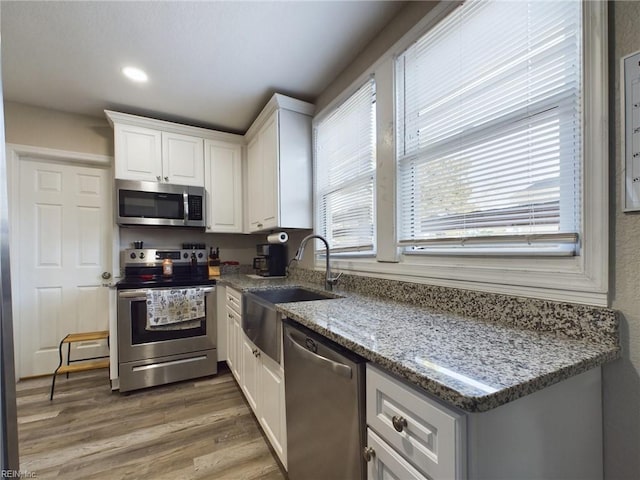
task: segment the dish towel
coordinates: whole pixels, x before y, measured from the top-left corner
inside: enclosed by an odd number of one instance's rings
[[[205,315],[204,291],[200,288],[181,288],[179,289],[147,290],[146,294],[147,314],[146,330],[179,330],[199,327],[202,319]]]

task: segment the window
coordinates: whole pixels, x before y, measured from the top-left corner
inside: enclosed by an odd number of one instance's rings
[[[398,243],[412,252],[452,252],[468,251],[498,254],[521,252],[558,255],[576,253],[581,225],[582,139],[582,10],[580,1],[545,2],[537,1],[511,2],[485,0],[465,2],[396,58],[396,99],[398,210]]]
[[[336,158],[316,156],[316,231],[327,236],[344,253],[332,257],[333,268],[349,273],[505,294],[596,305],[608,305],[608,166],[607,1],[476,1],[461,2],[438,2],[419,22],[344,91],[315,116],[316,148],[324,141],[322,128],[334,122],[344,139],[331,148]],[[375,78],[375,92],[369,100],[370,142],[360,150],[370,158],[368,173],[355,167],[364,159],[353,152],[356,137],[337,113],[347,109],[371,78]],[[348,197],[349,189],[365,178],[372,181],[362,192]],[[316,257],[316,268],[324,268],[324,259]],[[333,180],[344,174],[344,183]],[[372,246],[369,255],[359,255]],[[329,174],[329,163],[336,168]],[[345,152],[339,152],[343,140]]]
[[[374,252],[375,218],[374,197],[376,157],[375,116],[375,81],[370,79],[350,97],[323,120],[316,125],[314,132],[316,208],[316,228],[318,233],[326,238],[333,252]]]

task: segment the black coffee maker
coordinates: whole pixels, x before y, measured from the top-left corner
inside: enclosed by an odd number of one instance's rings
[[[258,256],[253,259],[253,267],[258,275],[266,277],[273,276],[286,276],[287,256],[287,248],[285,244],[258,244],[256,248],[257,254]]]

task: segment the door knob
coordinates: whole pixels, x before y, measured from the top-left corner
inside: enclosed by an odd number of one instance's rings
[[[371,447],[365,447],[363,452],[363,456],[366,462],[368,462],[372,460],[375,456],[375,450]]]
[[[106,271],[102,273],[101,278],[105,280],[107,280],[111,278],[111,273]]]

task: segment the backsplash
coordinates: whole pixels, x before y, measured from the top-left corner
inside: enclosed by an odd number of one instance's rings
[[[350,292],[414,304],[438,311],[464,315],[490,322],[497,322],[530,330],[552,332],[562,337],[598,341],[608,345],[617,346],[619,341],[618,324],[615,311],[607,308],[513,296],[400,281],[371,277],[343,274],[338,282],[338,289]],[[293,267],[289,272],[290,279],[323,285],[325,276],[324,272]]]

